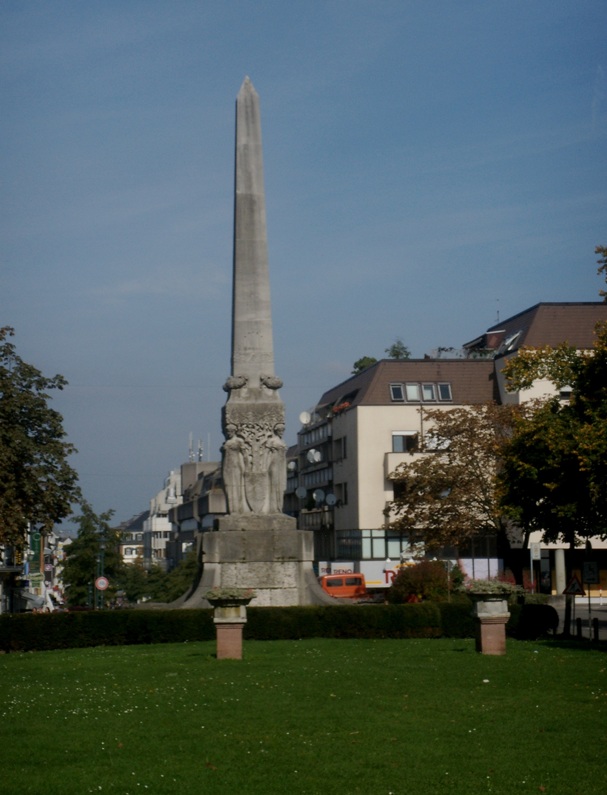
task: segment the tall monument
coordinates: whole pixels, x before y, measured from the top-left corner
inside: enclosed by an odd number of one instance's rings
[[[236,103],[236,133],[231,373],[224,387],[229,396],[223,413],[223,431],[226,438],[222,451],[222,471],[229,515],[220,520],[220,529],[295,528],[295,520],[282,514],[283,497],[286,485],[286,445],[284,441],[285,413],[278,391],[283,383],[275,376],[270,295],[259,98],[248,76],[242,84]]]
[[[272,332],[259,98],[249,78],[245,78],[236,101],[236,137],[231,372],[224,386],[228,396],[221,416],[225,441],[222,448],[222,471],[228,512],[219,518],[217,530],[201,533],[202,577],[195,591],[181,606],[186,607],[208,606],[203,596],[210,588],[223,587],[253,588],[257,594],[253,604],[282,606],[335,602],[320,588],[313,570],[313,533],[296,529],[296,520],[282,512],[286,478],[285,410],[278,392],[283,383],[275,376]]]

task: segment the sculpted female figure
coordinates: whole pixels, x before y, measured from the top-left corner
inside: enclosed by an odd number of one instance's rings
[[[225,429],[228,437],[223,446],[223,461],[222,466],[224,486],[227,498],[229,513],[234,514],[249,512],[250,510],[245,498],[245,484],[246,462],[245,455],[246,451],[244,442],[237,434],[236,425],[228,424]]]

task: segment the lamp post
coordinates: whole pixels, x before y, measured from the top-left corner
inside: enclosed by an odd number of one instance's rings
[[[99,542],[99,553],[97,559],[97,578],[101,578],[104,577],[105,540],[102,536]],[[96,587],[95,590],[95,607],[98,609],[103,609],[104,605],[104,591]]]

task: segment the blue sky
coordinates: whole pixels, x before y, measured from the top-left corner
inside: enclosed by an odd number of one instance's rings
[[[63,373],[70,385],[52,401],[79,452],[74,460],[85,496],[97,512],[114,509],[117,522],[147,508],[168,472],[187,459],[189,435],[204,442],[206,458],[217,458],[221,441],[220,416],[230,356],[234,101],[245,74],[250,76],[261,98],[276,369],[284,384],[288,442],[295,440],[300,412],[313,406],[323,391],[348,377],[356,358],[381,355],[400,336],[416,358],[441,346],[459,346],[494,323],[541,301],[595,301],[603,284],[596,274],[594,246],[607,243],[607,58],[604,45],[607,11],[605,0],[449,0],[347,1],[145,0],[6,0],[0,5],[1,177],[0,319],[15,328],[18,354],[48,375]]]

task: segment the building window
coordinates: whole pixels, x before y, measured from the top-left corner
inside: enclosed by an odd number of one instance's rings
[[[339,560],[360,560],[362,553],[362,542],[360,530],[344,530],[336,532],[336,558]]]
[[[436,392],[435,385],[431,383],[422,384],[422,394],[423,400],[428,402],[432,402],[436,400]]]
[[[340,507],[348,504],[348,486],[347,481],[343,483],[335,484],[334,492],[337,499],[336,507]]]
[[[395,562],[399,560],[401,553],[409,551],[408,535],[399,532],[390,530],[362,530],[362,559],[376,559],[385,560],[388,558]]]
[[[451,383],[438,383],[438,395],[440,401],[452,401]]]
[[[347,457],[347,437],[341,437],[333,441],[333,461],[339,461]]]
[[[417,432],[411,431],[398,431],[392,433],[392,452],[395,453],[414,452],[418,447],[418,436]]]
[[[408,402],[420,402],[421,398],[420,391],[420,385],[417,383],[408,383],[405,385],[406,393],[406,397]]]
[[[395,402],[404,402],[404,397],[403,384],[390,384],[390,388],[391,400]]]

